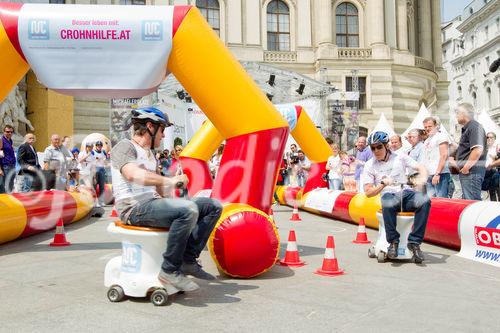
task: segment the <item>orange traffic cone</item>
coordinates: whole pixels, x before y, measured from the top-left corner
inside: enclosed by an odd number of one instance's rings
[[[366,229],[365,225],[364,218],[360,218],[358,230],[356,237],[356,239],[352,241],[353,243],[360,244],[368,244],[372,242],[370,241],[369,241],[367,236]]]
[[[294,203],[294,206],[291,218],[290,217],[290,221],[301,221],[301,219],[298,212],[298,208],[296,203]]]
[[[335,253],[334,248],[335,250],[334,240],[333,236],[328,236],[322,267],[316,270],[315,274],[327,276],[332,276],[344,274],[345,272],[339,268],[337,259],[335,257]]]
[[[111,217],[117,217],[119,216],[117,211],[114,205],[111,213],[110,216]]]
[[[49,246],[68,246],[72,244],[66,240],[64,229],[64,226],[62,218],[60,219],[59,219],[56,225],[56,230],[53,242],[50,243]]]
[[[288,241],[287,246],[285,257],[283,260],[280,260],[280,264],[284,266],[299,267],[305,265],[305,262],[300,260],[300,259],[297,247],[296,240],[295,232],[292,228],[289,233]]]

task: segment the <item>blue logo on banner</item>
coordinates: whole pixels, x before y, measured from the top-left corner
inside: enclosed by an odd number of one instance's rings
[[[133,273],[137,273],[140,269],[142,260],[142,249],[139,244],[135,244],[123,242],[122,245],[122,261],[121,270],[125,272]]]
[[[49,30],[49,22],[48,20],[40,19],[32,19],[28,21],[28,39],[35,40],[48,40],[50,35]]]
[[[142,21],[142,40],[145,41],[159,41],[163,40],[163,22],[159,20],[145,20],[147,21]]]

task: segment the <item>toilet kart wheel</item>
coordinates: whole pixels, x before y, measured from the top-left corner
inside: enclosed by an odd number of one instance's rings
[[[150,298],[151,302],[156,306],[162,306],[166,305],[168,298],[168,294],[166,290],[164,289],[157,289],[153,291]]]
[[[374,247],[370,247],[368,250],[368,257],[371,258],[375,258],[377,257],[375,253]]]
[[[108,299],[112,302],[120,302],[125,298],[125,294],[124,293],[123,288],[118,285],[114,285],[109,288],[107,294]]]
[[[377,261],[380,263],[384,263],[385,261],[385,256],[386,256],[385,252],[381,251],[380,251],[377,256]]]

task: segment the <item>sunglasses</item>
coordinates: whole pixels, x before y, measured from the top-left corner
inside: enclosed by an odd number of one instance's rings
[[[385,145],[378,145],[376,146],[371,146],[371,148],[373,151],[382,150],[384,146]]]

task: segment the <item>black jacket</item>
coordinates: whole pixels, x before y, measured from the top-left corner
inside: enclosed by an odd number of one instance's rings
[[[17,160],[21,167],[21,171],[20,172],[22,175],[23,171],[26,171],[27,166],[32,166],[38,169],[40,169],[40,164],[39,166],[37,155],[28,143],[23,143],[25,144],[20,145],[19,150],[18,148]]]

